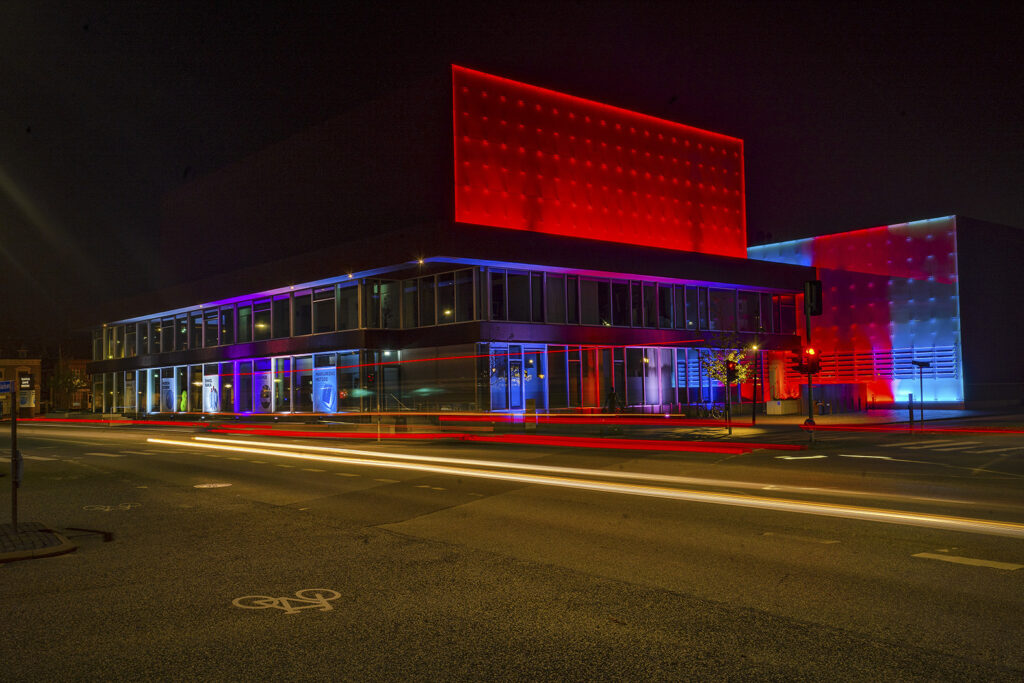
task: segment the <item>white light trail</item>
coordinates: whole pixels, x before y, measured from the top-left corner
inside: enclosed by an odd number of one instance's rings
[[[323,455],[297,452],[278,448],[252,448],[243,442],[223,443],[192,442],[148,437],[147,442],[187,447],[253,453],[350,465],[364,466],[470,477],[538,485],[578,489],[752,508],[935,528],[974,533],[1024,538],[1024,524],[918,513],[837,504],[759,497],[742,494],[719,493],[644,485],[570,478],[549,475],[501,472],[460,467]],[[388,454],[374,454],[378,457],[395,457]]]

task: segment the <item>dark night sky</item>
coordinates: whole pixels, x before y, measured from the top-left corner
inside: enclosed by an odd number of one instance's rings
[[[60,329],[65,313],[91,299],[116,299],[160,286],[159,222],[161,197],[182,184],[341,112],[382,90],[421,79],[453,62],[735,136],[745,141],[749,241],[773,240],[957,213],[1024,227],[1024,90],[1021,6],[1007,3],[688,3],[682,2],[402,3],[154,3],[5,0],[0,5],[0,338],[33,337]]]

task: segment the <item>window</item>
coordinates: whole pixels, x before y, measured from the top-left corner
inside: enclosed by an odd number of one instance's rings
[[[677,329],[687,329],[685,292],[686,288],[682,286],[674,286],[673,291],[674,315],[674,327]]]
[[[336,309],[335,298],[335,286],[320,288],[313,291],[313,333],[322,333],[334,331],[335,327],[335,313]]]
[[[195,349],[202,348],[203,342],[203,311],[192,313],[189,317],[189,349]]]
[[[631,318],[633,326],[638,327],[643,326],[643,316],[642,287],[640,282],[631,282]]]
[[[530,310],[531,299],[530,292],[530,279],[528,273],[509,272],[507,276],[508,302],[508,319],[516,321],[530,321],[531,317]]]
[[[414,328],[418,326],[417,299],[417,279],[408,279],[403,282],[402,303],[402,324],[403,328],[408,329]]]
[[[175,346],[176,332],[175,318],[164,318],[161,322],[160,351],[165,353],[174,350]]]
[[[673,304],[672,291],[672,287],[659,285],[657,288],[658,296],[658,326],[662,328],[673,328],[672,310]]]
[[[643,290],[643,323],[645,327],[658,327],[658,313],[656,293],[656,286],[652,284],[644,284],[642,288]]]
[[[280,338],[290,336],[290,321],[291,317],[290,304],[290,296],[286,294],[273,297],[272,310],[272,322],[273,338]]]
[[[571,324],[579,324],[578,299],[578,278],[574,276],[568,276],[566,279],[566,312],[567,322]]]
[[[531,276],[531,305],[532,315],[531,320],[534,322],[544,322],[544,302],[543,275],[539,273],[533,273]]]
[[[600,325],[600,320],[598,310],[598,282],[593,280],[582,280],[580,283],[581,305],[581,316],[582,324],[587,325]],[[555,407],[554,402],[551,407]]]
[[[456,321],[461,322],[470,321],[474,319],[473,280],[473,269],[465,269],[456,272],[455,276],[456,300]]]
[[[292,308],[293,317],[292,324],[292,336],[308,335],[312,333],[312,310],[311,293],[308,289],[294,294]]]
[[[103,329],[93,330],[92,337],[92,360],[103,360]]]
[[[706,330],[710,329],[708,319],[708,288],[704,287],[697,288],[698,298],[698,308],[699,328],[702,330]]]
[[[149,348],[148,353],[153,354],[161,352],[161,345],[162,329],[161,322],[159,319],[150,321],[150,325]]]
[[[761,293],[760,298],[759,325],[759,330],[765,332],[770,333],[774,332],[772,310],[772,295],[767,293]]]
[[[612,282],[611,286],[612,296],[612,324],[619,326],[630,326],[630,311],[629,284],[625,282]]]
[[[400,327],[400,305],[399,282],[392,280],[387,280],[380,283],[381,297],[381,327],[387,329],[396,329]]]
[[[506,292],[505,271],[492,271],[490,274],[491,292],[491,320],[507,320],[506,301]]]
[[[219,341],[219,309],[211,309],[205,312],[204,345],[208,347],[218,345]]]
[[[738,325],[739,331],[746,332],[757,332],[759,329],[759,295],[757,292],[739,291],[737,301]]]
[[[796,316],[795,295],[779,295],[774,298],[773,314],[777,316],[775,320],[775,329],[777,333],[784,334],[796,334]]]
[[[119,325],[114,328],[114,335],[113,358],[121,358],[125,357],[125,325]]]
[[[454,273],[445,273],[437,276],[437,302],[438,324],[442,324],[454,322],[455,318],[455,306]]]
[[[133,357],[137,355],[137,337],[136,324],[127,324],[125,331],[125,357]]]
[[[709,289],[710,302],[709,306],[710,314],[710,330],[736,331],[736,290]]]
[[[436,319],[436,301],[435,278],[431,276],[419,278],[419,314],[421,326],[431,326],[435,325]]]
[[[565,277],[561,275],[548,274],[546,284],[547,322],[551,323],[562,324],[566,323],[566,312]]]
[[[354,329],[358,328],[358,286],[354,285],[339,287],[338,296],[338,329],[343,330]]]
[[[698,329],[698,289],[693,287],[686,287],[685,298],[685,328],[688,330],[694,330]]]
[[[175,350],[184,350],[188,348],[188,341],[189,337],[188,332],[188,318],[184,313],[175,318],[176,331],[175,338]]]
[[[238,306],[237,313],[237,341],[240,343],[246,343],[252,341],[253,337],[253,307],[251,303],[246,303]]]
[[[233,306],[225,306],[220,308],[220,344],[225,345],[235,343],[235,312]]]
[[[253,302],[253,339],[257,341],[268,340],[271,336],[271,301],[268,299],[260,301]]]

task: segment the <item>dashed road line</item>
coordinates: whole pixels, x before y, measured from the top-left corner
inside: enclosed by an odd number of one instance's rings
[[[56,458],[43,456],[23,455],[23,459],[29,460],[44,461],[56,461],[60,459]]]
[[[427,489],[432,488],[428,485],[415,485],[416,488],[420,488]]]
[[[849,458],[872,459],[888,460],[892,460],[891,456],[873,455],[847,454],[839,454],[839,457]]]
[[[282,464],[276,464],[277,467],[284,468],[292,468],[296,467],[294,465]]]
[[[973,558],[936,553],[923,552],[914,554],[911,557],[936,560],[959,564],[991,568],[1012,571],[1024,568],[1024,565]]]
[[[87,452],[82,455],[91,456],[97,456],[114,458],[118,458],[125,457],[123,453],[117,453],[117,454],[101,452]]]
[[[250,463],[257,464],[266,464],[266,461],[258,460],[249,460]]]
[[[909,449],[913,450],[922,449],[937,449],[938,446],[951,447],[958,447],[964,445],[979,443],[980,442],[958,442],[950,440],[945,440],[941,441],[907,446],[903,446],[904,449]]]
[[[762,536],[773,537],[789,540],[827,545],[836,544],[840,543],[840,540],[823,539],[805,536],[795,535],[773,532],[763,532]]]
[[[303,468],[302,467],[303,471],[321,473],[327,471],[323,469],[311,468]]]
[[[964,446],[972,446],[984,442],[962,442],[962,443],[945,447],[936,448],[930,449],[938,452],[941,451],[949,451],[962,450]]]
[[[1019,447],[995,448],[993,449],[979,450],[974,451],[972,452],[982,454],[987,453],[998,453],[1024,449],[1024,446],[1017,446]]]
[[[241,461],[246,459],[239,457],[237,457],[229,456],[228,459],[230,460],[237,461]]]
[[[942,444],[948,444],[954,441],[946,438],[941,440],[933,440],[920,442],[916,442],[916,445],[909,446],[906,441],[902,442],[883,444],[879,444],[879,446],[884,447],[927,447],[927,445]]]
[[[779,455],[781,456],[775,456],[775,459],[792,460],[817,459],[827,458],[827,455],[820,455],[798,456]]]
[[[349,477],[358,477],[361,475],[343,472],[335,472],[334,474],[338,476]]]
[[[150,451],[125,450],[121,452],[127,454],[140,455],[150,455],[153,453]]]
[[[399,483],[399,480],[389,479],[385,479],[381,478],[383,479],[375,479],[373,480],[379,482],[384,483]]]

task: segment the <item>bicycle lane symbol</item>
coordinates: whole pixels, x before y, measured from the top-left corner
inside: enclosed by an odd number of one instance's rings
[[[127,503],[120,503],[116,505],[86,505],[81,509],[88,511],[101,511],[105,512],[118,511],[126,511],[141,507],[140,503],[131,502]]]
[[[296,592],[294,598],[285,596],[277,598],[268,596],[253,595],[236,598],[231,602],[234,606],[245,609],[279,609],[288,614],[296,614],[303,609],[319,609],[319,611],[330,611],[334,609],[328,601],[337,599],[341,594],[336,591],[328,589],[303,589]]]

